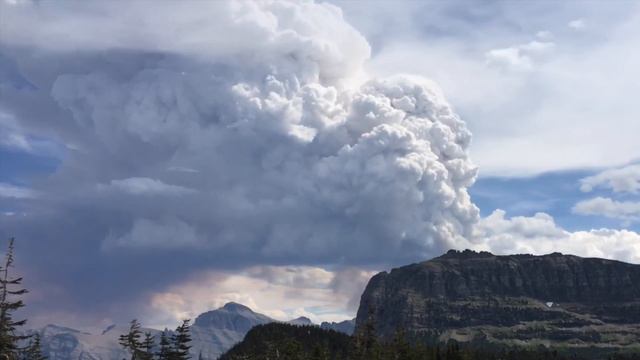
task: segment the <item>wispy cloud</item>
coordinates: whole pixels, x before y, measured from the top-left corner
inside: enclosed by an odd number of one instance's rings
[[[585,19],[574,19],[567,24],[568,27],[574,30],[580,30],[585,29],[587,25]]]
[[[6,183],[0,183],[0,197],[8,198],[21,199],[32,199],[37,197],[38,193],[32,189],[13,185]]]
[[[636,221],[640,220],[640,201],[617,201],[610,198],[598,197],[578,202],[572,209],[574,213],[582,215],[590,215],[603,216],[614,219],[618,219],[628,221]]]
[[[511,69],[525,71],[533,70],[535,66],[535,62],[552,51],[555,46],[556,45],[552,42],[531,41],[531,42],[524,44],[505,48],[493,49],[486,52],[485,55],[486,60],[489,65],[501,66],[507,69]]]
[[[102,184],[98,185],[99,190],[114,190],[136,195],[166,195],[168,196],[190,194],[196,192],[194,189],[192,189],[176,185],[167,184],[159,180],[150,178],[140,177],[134,177],[117,180],[112,180],[108,185]]]

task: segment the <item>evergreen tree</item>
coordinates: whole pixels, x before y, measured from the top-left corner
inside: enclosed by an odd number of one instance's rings
[[[142,354],[141,360],[153,360],[153,349],[155,341],[155,338],[149,332],[145,332],[145,336],[143,341],[142,344]]]
[[[182,324],[176,328],[175,333],[172,337],[173,348],[172,349],[170,360],[186,360],[190,358],[189,351],[191,347],[190,343],[191,341],[189,319],[185,320],[184,319]]]
[[[412,360],[415,351],[407,341],[405,332],[400,327],[395,333],[393,338],[391,342],[385,347],[387,353],[385,356],[386,359],[403,360]]]
[[[24,350],[24,360],[46,360],[46,358],[42,352],[41,337],[39,333],[36,333],[32,338],[30,342],[28,347]]]
[[[158,360],[170,360],[172,351],[171,344],[168,337],[166,333],[166,329],[162,332],[160,336],[159,348],[157,353],[156,354]]]
[[[453,341],[454,342],[450,342],[447,344],[446,357],[447,360],[462,360],[462,356],[460,352],[459,346],[457,342]]]
[[[301,344],[297,341],[293,339],[286,339],[282,347],[281,358],[289,360],[304,360],[304,352]]]
[[[312,349],[311,353],[309,357],[310,360],[330,360],[330,355],[326,347],[320,344],[316,344]]]
[[[380,359],[380,345],[377,340],[376,327],[374,317],[375,313],[371,306],[368,310],[368,315],[367,320],[360,330],[355,334],[355,342],[353,350],[353,359],[372,360]]]
[[[135,319],[131,321],[130,326],[129,332],[120,336],[119,339],[119,343],[123,348],[131,353],[131,360],[144,360],[143,344],[141,341],[142,334],[141,327],[140,323]]]
[[[25,324],[27,320],[13,320],[13,312],[25,306],[22,300],[16,300],[13,298],[26,294],[27,290],[20,287],[23,278],[13,278],[10,274],[10,269],[13,265],[14,259],[14,238],[10,239],[4,263],[0,268],[0,354],[5,355],[7,359],[17,359],[20,351],[19,342],[28,339],[29,336],[16,335],[16,330]]]

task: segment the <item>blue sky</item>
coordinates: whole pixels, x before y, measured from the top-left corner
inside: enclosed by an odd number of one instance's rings
[[[547,173],[531,177],[501,178],[494,177],[480,178],[470,190],[471,195],[480,209],[482,215],[488,215],[496,209],[502,209],[514,216],[531,216],[538,212],[544,212],[553,216],[557,223],[567,230],[572,231],[595,228],[612,228],[617,229],[624,228],[636,231],[640,229],[637,223],[625,224],[621,220],[610,219],[600,216],[588,216],[576,214],[571,210],[577,202],[596,196],[610,196],[610,191],[600,190],[586,194],[580,190],[580,180],[594,172],[582,170]]]
[[[34,154],[8,149],[2,149],[0,155],[2,159],[0,181],[18,185],[29,186],[33,179],[43,176],[46,176],[54,172],[60,163],[59,159],[50,157],[45,155]]]
[[[635,2],[395,2],[163,2],[151,13],[148,2],[78,2],[58,3],[0,0],[0,237],[17,236],[21,270],[30,282],[29,315],[34,324],[57,322],[80,327],[97,327],[137,317],[152,325],[168,326],[229,301],[241,302],[276,318],[310,317],[316,321],[345,319],[354,314],[360,292],[372,272],[436,256],[451,248],[471,248],[499,253],[557,251],[640,262],[640,147],[636,146],[640,123],[637,101],[639,69],[640,6]]]

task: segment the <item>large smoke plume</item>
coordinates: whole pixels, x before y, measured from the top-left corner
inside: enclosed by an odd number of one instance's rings
[[[17,233],[25,244],[38,281],[55,283],[67,292],[92,292],[73,302],[92,306],[134,290],[141,294],[177,281],[187,274],[207,268],[277,264],[369,265],[394,264],[417,260],[465,244],[479,215],[467,192],[477,173],[467,154],[471,134],[435,86],[427,80],[405,76],[370,80],[362,67],[370,52],[367,41],[343,19],[340,10],[332,5],[307,2],[161,2],[148,9],[147,3],[2,3],[2,57],[21,72],[1,79],[0,109],[18,122],[26,135],[44,137],[66,149],[59,168],[47,179],[36,183],[38,197],[14,201],[14,205],[24,210],[25,216],[0,217],[2,231]],[[96,286],[90,271],[100,271],[100,286]],[[38,248],[52,257],[37,256]],[[131,276],[136,285],[124,285]]]

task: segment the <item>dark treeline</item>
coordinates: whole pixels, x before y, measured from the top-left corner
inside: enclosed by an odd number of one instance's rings
[[[236,345],[225,354],[221,356],[219,360],[265,359],[348,359],[349,351],[351,344],[351,336],[331,330],[325,330],[315,326],[301,326],[279,323],[271,323],[257,326],[249,331],[242,342]]]
[[[407,341],[407,337],[400,331],[389,341],[380,341],[375,335],[373,327],[365,325],[354,337],[330,330],[325,330],[315,326],[300,326],[277,323],[256,326],[248,333],[243,341],[235,346],[222,356],[219,360],[273,360],[277,359],[290,360],[566,360],[595,359],[591,356],[585,358],[575,354],[564,354],[544,348],[536,349],[493,349],[475,346],[462,346],[455,342],[436,345],[424,345]],[[607,355],[603,357],[594,357],[599,359],[622,360],[633,360],[640,359],[640,355]]]

